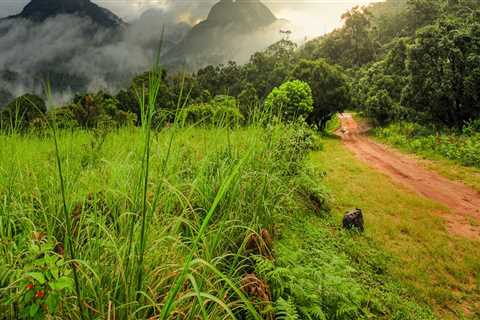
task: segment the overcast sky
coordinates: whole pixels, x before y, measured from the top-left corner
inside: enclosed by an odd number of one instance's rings
[[[294,1],[290,0],[266,0],[262,1],[269,6],[278,18],[284,18],[303,28],[311,36],[322,34],[330,31],[340,25],[340,15],[348,9],[356,5],[363,5],[380,0],[298,0]],[[154,8],[172,9],[176,12],[184,12],[179,18],[185,21],[194,22],[205,18],[210,8],[217,0],[91,0],[94,2],[111,10],[125,20],[130,20],[134,19],[147,9]],[[19,12],[30,0],[0,0],[0,17],[11,15]]]

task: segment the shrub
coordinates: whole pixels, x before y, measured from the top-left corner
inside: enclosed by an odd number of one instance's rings
[[[271,145],[276,159],[275,166],[280,168],[283,173],[288,176],[293,176],[299,174],[301,167],[302,169],[303,164],[300,160],[306,157],[309,152],[319,150],[321,147],[318,137],[312,129],[303,121],[297,121],[287,126],[289,127],[285,129],[287,134],[285,139],[280,139],[275,143]]]
[[[305,82],[297,80],[286,82],[276,89],[275,87],[265,100],[265,106],[268,110],[272,110],[274,114],[281,115],[281,117],[290,120],[302,117],[306,118],[313,110],[313,101],[312,92],[310,86]]]
[[[180,119],[182,123],[199,123],[204,125],[221,126],[237,126],[245,119],[241,113],[235,98],[228,96],[217,96],[209,102],[190,105],[182,110],[180,114]]]
[[[134,124],[136,121],[136,114],[119,109],[119,103],[117,99],[103,92],[100,92],[94,95],[89,94],[76,96],[71,104],[51,111],[51,118],[54,119],[59,127],[72,127],[79,126],[85,128],[95,128],[99,126],[122,126]]]
[[[44,100],[39,96],[31,94],[26,94],[10,102],[0,113],[0,127],[16,130],[24,129],[30,126],[31,122],[36,119],[41,118],[48,111]]]

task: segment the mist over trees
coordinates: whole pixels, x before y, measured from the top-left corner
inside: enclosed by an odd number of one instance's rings
[[[188,91],[189,104],[197,105],[197,112],[206,112],[213,106],[222,106],[218,97],[232,97],[243,119],[247,119],[256,109],[263,108],[263,104],[272,91],[288,81],[300,80],[307,84],[312,92],[313,108],[305,117],[308,123],[322,129],[332,116],[349,108],[356,108],[383,125],[398,120],[406,120],[442,126],[461,127],[467,122],[479,117],[480,62],[478,49],[480,45],[479,4],[475,1],[450,0],[446,1],[414,0],[402,1],[391,0],[366,7],[355,7],[343,15],[344,25],[331,33],[313,40],[299,47],[294,42],[284,39],[254,54],[243,64],[232,61],[205,66],[194,72],[177,71],[167,68],[162,71],[162,82],[157,107],[162,112],[174,113],[182,89]],[[78,74],[98,74],[97,79],[110,79],[115,73],[114,66],[122,63],[132,76],[122,78],[125,89],[104,95],[88,94],[77,95],[97,97],[91,100],[102,108],[105,100],[127,114],[120,116],[107,111],[109,119],[126,118],[139,122],[138,92],[148,84],[149,74],[140,69],[147,67],[148,55],[144,54],[146,47],[152,55],[155,49],[145,44],[133,26],[130,30],[132,40],[139,49],[137,59],[130,59],[134,51],[126,53],[130,48],[98,45],[65,62],[70,63]],[[67,113],[79,126],[93,127],[98,122],[86,121]],[[78,96],[70,106],[75,110],[87,106]],[[3,90],[4,101],[8,99],[9,91]],[[0,58],[7,66],[8,54]],[[74,79],[62,83],[75,83]],[[30,65],[27,56],[24,64]],[[36,62],[31,65],[48,65]],[[219,20],[212,14],[212,21]]]
[[[231,60],[245,63],[253,52],[264,49],[281,38],[279,31],[287,22],[277,19],[261,1],[238,2],[222,1],[214,8],[206,20],[194,26],[179,17],[197,11],[196,6],[185,6],[182,13],[177,6],[167,6],[163,9],[152,9],[145,12],[137,19],[127,24],[111,12],[94,4],[89,0],[48,0],[32,0],[20,14],[0,20],[0,88],[0,107],[12,99],[28,92],[42,93],[46,81],[50,83],[57,102],[67,102],[75,93],[103,90],[113,93],[126,86],[133,77],[149,70],[157,54],[161,49],[162,63],[170,69],[194,71],[209,64],[226,63]]]

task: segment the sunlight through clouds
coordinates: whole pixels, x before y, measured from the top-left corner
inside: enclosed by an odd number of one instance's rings
[[[340,17],[342,13],[356,5],[365,5],[372,2],[378,2],[378,0],[299,0],[295,1],[275,0],[265,0],[264,3],[270,7],[277,17],[289,20],[309,37],[317,36],[328,32],[341,25]],[[198,0],[194,1],[190,0],[91,0],[94,2],[111,10],[125,20],[130,21],[140,17],[142,13],[150,9],[161,9],[170,12],[176,16],[178,21],[185,22],[192,24],[197,22],[203,19],[207,16],[210,9],[218,0]],[[29,2],[26,0],[3,0],[0,4],[0,17],[17,13]]]
[[[297,37],[303,36],[312,37],[326,33],[341,25],[340,15],[352,7],[382,1],[380,0],[299,0],[295,1],[275,0],[266,0],[262,2],[269,6],[277,17],[291,21],[298,28],[297,33]],[[108,8],[127,20],[135,19],[148,9],[156,8],[174,11],[179,21],[191,23],[195,23],[203,19],[207,16],[210,9],[218,0],[202,0],[198,1],[172,0],[96,0],[95,2]]]

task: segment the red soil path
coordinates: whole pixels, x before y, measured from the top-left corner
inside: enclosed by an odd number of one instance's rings
[[[375,142],[362,134],[367,130],[359,126],[350,114],[342,114],[341,119],[341,128],[336,132],[342,139],[345,146],[361,160],[390,177],[395,182],[421,195],[444,205],[450,209],[450,213],[441,213],[446,220],[449,231],[453,234],[473,239],[480,239],[480,192],[473,189],[459,182],[452,181],[419,165],[413,158],[400,153]]]

